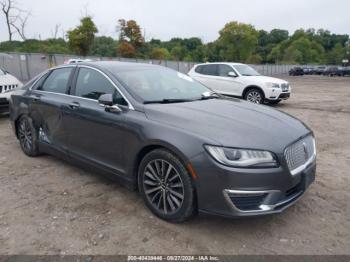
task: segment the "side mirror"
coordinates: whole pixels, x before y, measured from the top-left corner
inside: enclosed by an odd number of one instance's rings
[[[111,94],[103,94],[105,95],[101,95],[98,100],[99,104],[105,106],[112,106],[113,104],[113,95]]]
[[[118,113],[122,111],[122,110],[119,106],[115,105],[113,99],[113,95],[111,94],[104,94],[99,97],[98,102],[101,106],[105,107],[105,110],[108,112],[114,112]]]
[[[235,72],[231,71],[229,73],[228,71],[228,76],[231,77],[237,77],[237,74]]]

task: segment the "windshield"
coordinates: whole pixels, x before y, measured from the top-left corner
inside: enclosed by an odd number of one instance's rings
[[[259,76],[260,74],[255,70],[251,67],[247,65],[234,65],[234,68],[243,76]]]
[[[143,68],[138,68],[130,70],[116,72],[117,78],[129,89],[132,94],[135,94],[145,102],[152,102],[168,100],[182,100],[188,101],[200,99],[204,93],[212,91],[198,82],[195,81],[190,77],[184,74],[169,69],[158,67],[145,67]]]
[[[5,75],[4,70],[3,72],[0,68],[0,76],[3,75]]]

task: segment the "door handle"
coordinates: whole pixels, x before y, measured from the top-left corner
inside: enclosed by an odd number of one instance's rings
[[[69,104],[68,103],[68,107],[73,110],[75,110],[79,108],[80,107],[80,103],[76,102],[73,102]]]

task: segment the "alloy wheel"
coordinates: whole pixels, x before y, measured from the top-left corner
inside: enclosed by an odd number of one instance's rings
[[[247,96],[247,101],[252,102],[258,104],[260,104],[262,100],[262,98],[261,94],[257,91],[250,91]]]
[[[19,139],[23,149],[28,152],[29,152],[32,150],[33,142],[33,136],[31,128],[29,123],[27,119],[23,118],[19,125],[18,132]]]
[[[143,185],[145,194],[149,202],[155,209],[164,214],[172,214],[178,211],[181,207],[183,203],[184,199],[184,185],[181,177],[175,167],[168,162],[162,159],[157,159],[148,163],[144,170],[143,179]]]

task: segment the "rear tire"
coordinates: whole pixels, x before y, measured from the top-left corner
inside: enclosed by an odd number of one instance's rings
[[[262,92],[259,89],[255,88],[250,88],[246,93],[244,97],[244,99],[250,102],[258,104],[262,104],[264,101],[264,96]]]
[[[19,120],[17,126],[17,131],[18,137],[22,150],[27,156],[34,157],[40,155],[39,149],[38,146],[38,134],[34,127],[32,120],[28,117],[26,116],[22,116]]]
[[[177,223],[182,222],[188,219],[194,214],[195,198],[194,190],[190,176],[184,165],[181,162],[175,155],[170,152],[163,149],[157,149],[147,154],[140,163],[138,175],[138,180],[139,190],[146,205],[155,215],[164,220]]]

